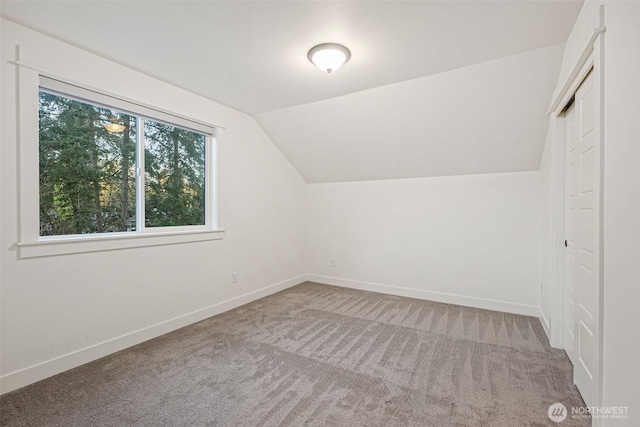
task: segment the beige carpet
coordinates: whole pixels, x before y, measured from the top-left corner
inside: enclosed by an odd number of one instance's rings
[[[550,348],[538,319],[534,318],[309,283],[305,283],[0,397],[1,426],[248,426],[484,426],[591,425],[589,420],[568,419],[560,424],[551,423],[546,413],[550,404],[561,401],[568,408],[585,405],[572,382],[572,367],[564,352]]]

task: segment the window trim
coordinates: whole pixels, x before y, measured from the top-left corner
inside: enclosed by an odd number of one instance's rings
[[[39,72],[40,87],[44,87],[48,93],[107,108],[113,108],[121,112],[157,122],[179,127],[205,134],[211,134],[215,136],[218,127],[211,125],[180,115],[167,112],[163,110],[151,107],[94,89],[90,89],[85,87],[56,78],[49,77],[45,74]]]
[[[223,239],[225,232],[221,225],[219,144],[223,128],[136,102],[112,95],[106,90],[95,89],[87,85],[81,85],[57,75],[20,62],[18,49],[18,59],[15,63],[18,76],[18,149],[19,157],[18,166],[19,198],[18,221],[18,239],[17,246],[19,258],[28,258],[113,250]],[[39,124],[39,92],[42,85],[47,91],[56,91],[62,96],[78,97],[78,93],[68,93],[51,88],[40,81],[55,81],[104,98],[96,100],[92,97],[85,100],[90,103],[101,105],[104,99],[117,100],[134,106],[137,111],[108,103],[104,105],[155,121],[163,122],[203,133],[208,133],[205,156],[205,187],[209,187],[205,193],[205,225],[166,227],[143,227],[141,231],[97,234],[50,236],[40,236],[39,227]],[[135,150],[140,150],[137,142]],[[185,127],[185,122],[192,124]]]
[[[77,235],[55,236],[49,236],[45,239],[34,242],[19,242],[20,258],[31,258],[60,255],[117,250],[144,247],[176,244],[224,239],[224,230],[220,229],[216,230],[209,229],[207,230],[177,231],[138,233],[129,233],[125,232],[115,233]]]

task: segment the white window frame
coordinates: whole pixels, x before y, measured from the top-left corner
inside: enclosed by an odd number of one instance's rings
[[[106,91],[88,87],[17,62],[18,68],[18,113],[19,181],[18,246],[20,258],[27,258],[184,243],[223,239],[224,231],[220,224],[218,164],[218,148],[221,128],[110,94]],[[168,124],[206,134],[205,159],[205,224],[190,226],[145,227],[144,156],[144,132],[138,131],[136,139],[136,231],[54,236],[40,236],[39,206],[40,202],[39,183],[39,93],[42,88],[47,92],[64,97],[129,113],[138,117],[137,129],[141,129],[141,122],[145,119]]]

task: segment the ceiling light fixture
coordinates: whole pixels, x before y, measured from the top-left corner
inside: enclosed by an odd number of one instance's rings
[[[125,127],[124,125],[116,123],[111,122],[103,125],[106,130],[113,133],[119,133],[123,131],[124,131]]]
[[[308,59],[320,69],[329,73],[338,69],[350,59],[351,54],[348,48],[342,45],[334,43],[325,43],[313,47],[308,53]]]

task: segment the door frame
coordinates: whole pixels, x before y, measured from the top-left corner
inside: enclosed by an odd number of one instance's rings
[[[604,34],[606,30],[604,23],[604,6],[601,5],[590,23],[592,31],[584,35],[583,50],[571,68],[565,80],[560,82],[549,109],[551,132],[552,214],[552,307],[549,332],[550,344],[554,347],[564,349],[564,329],[565,253],[564,249],[565,229],[565,108],[588,73],[593,69],[596,118],[595,124],[599,142],[600,185],[599,246],[599,323],[598,364],[596,376],[596,400],[593,404],[599,407],[602,403],[603,339],[603,296],[603,208],[604,172],[603,168],[604,136]],[[593,419],[594,425],[600,425],[600,419]]]
[[[564,193],[562,217],[564,221],[562,225],[563,235],[559,236],[566,242],[569,236],[569,230],[567,230],[567,183],[568,179],[566,176],[568,170],[567,159],[567,124],[569,109],[574,108],[574,120],[579,121],[577,101],[572,102],[570,107],[568,104],[564,109],[560,117],[564,128],[563,139],[563,162],[564,160],[563,175]],[[575,336],[575,330],[573,330],[573,343],[574,347],[569,352],[566,339],[566,335],[569,325],[566,324],[567,318],[565,311],[567,307],[566,301],[568,289],[567,278],[568,274],[566,262],[567,260],[567,246],[564,246],[559,253],[562,257],[563,262],[562,269],[563,276],[562,279],[562,298],[561,303],[563,312],[562,323],[563,328],[562,339],[562,346],[571,361],[575,366],[575,344],[578,340]],[[576,308],[575,289],[574,292],[574,317],[576,312]],[[574,130],[579,132],[578,126],[574,125]],[[592,65],[592,61],[588,61],[587,66]],[[576,151],[579,145],[576,144]],[[576,198],[579,196],[576,193]]]

